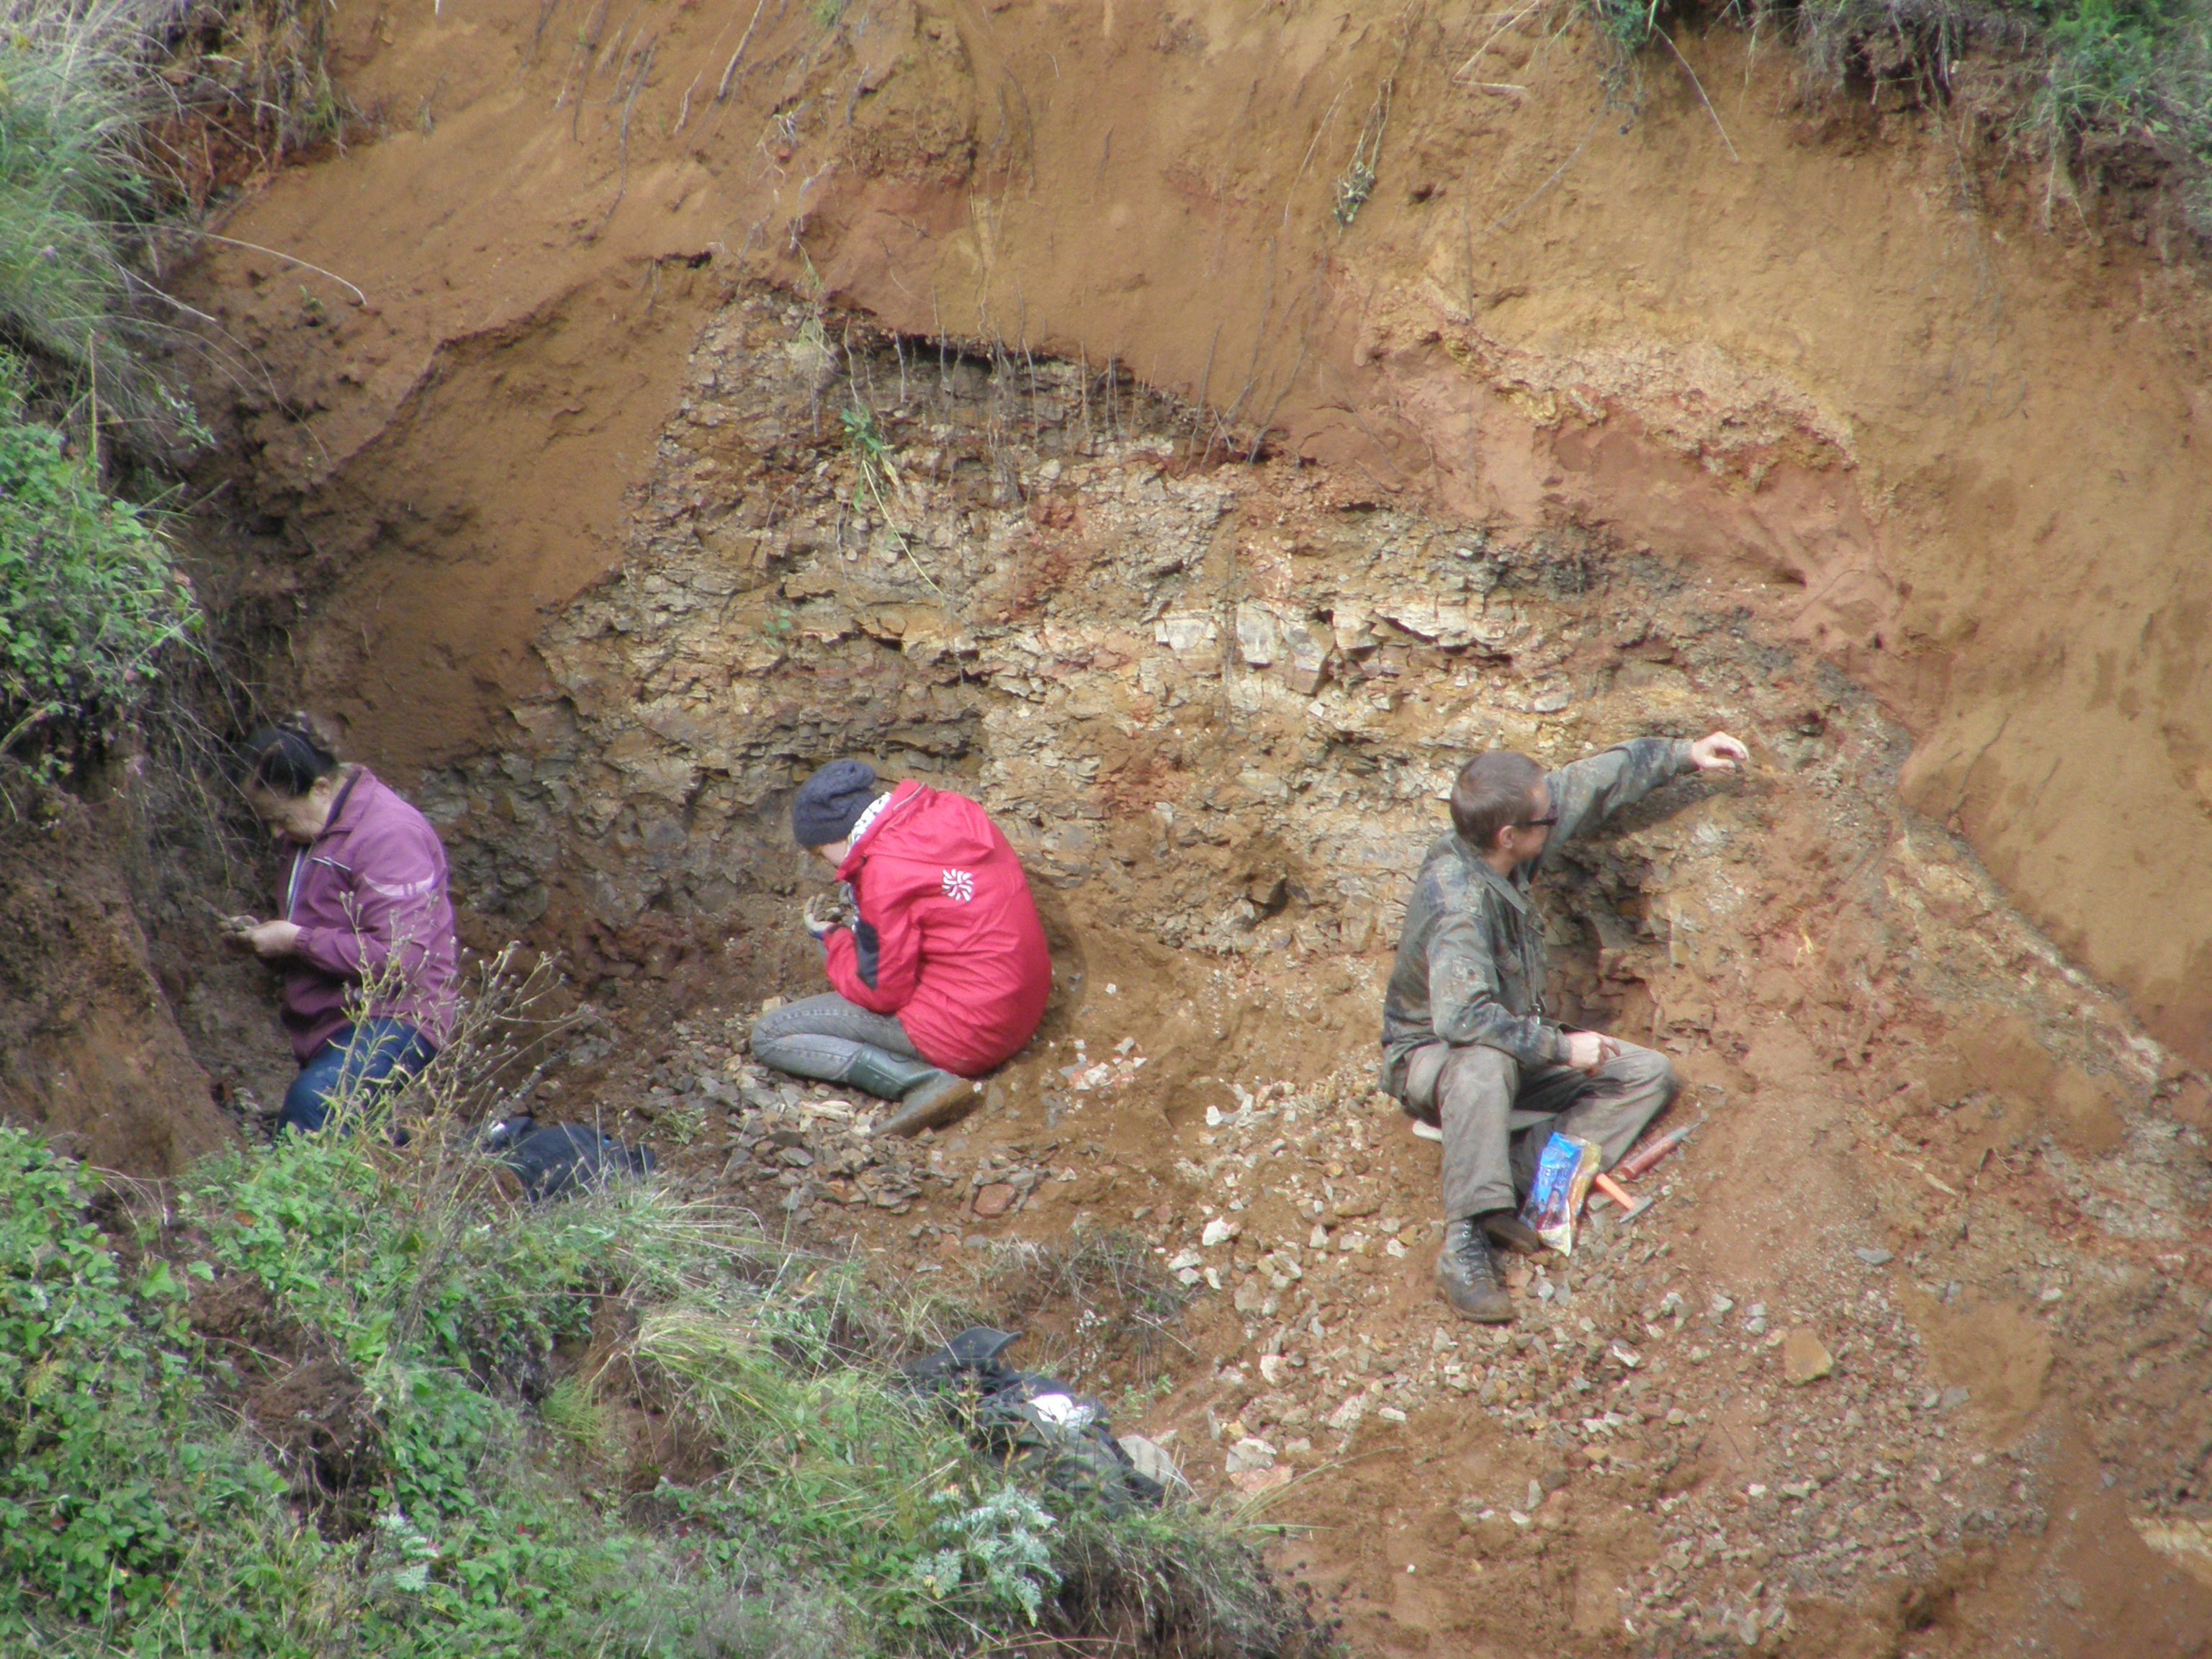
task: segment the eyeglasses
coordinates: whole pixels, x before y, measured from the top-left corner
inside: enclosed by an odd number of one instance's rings
[[[1534,819],[1522,821],[1513,827],[1518,828],[1554,827],[1559,820],[1556,809],[1546,816]]]

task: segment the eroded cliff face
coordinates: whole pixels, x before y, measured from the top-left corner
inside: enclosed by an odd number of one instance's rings
[[[1564,10],[1498,16],[1407,9],[852,5],[828,27],[803,7],[607,11],[477,0],[410,20],[342,7],[348,88],[386,136],[270,187],[229,228],[345,277],[356,292],[267,254],[224,249],[205,275],[211,312],[258,356],[237,420],[258,462],[241,487],[272,585],[317,595],[299,648],[306,684],[389,758],[440,763],[481,747],[507,695],[538,689],[538,621],[617,562],[624,489],[641,485],[699,323],[732,277],[763,273],[862,308],[897,331],[1128,370],[1388,501],[1524,532],[1579,525],[1700,568],[1877,691],[1917,741],[1905,786],[1917,806],[1963,831],[2022,904],[2168,1042],[2205,1060],[2212,800],[2206,793],[2202,355],[2208,313],[2172,200],[2152,191],[2097,198],[1977,112],[1977,88],[2002,68],[1968,63],[1941,112],[1826,94],[1788,57],[1723,32],[1622,77]]]
[[[175,1019],[171,1000],[159,980],[125,869],[137,852],[125,802],[112,798],[97,808],[37,781],[25,769],[8,762],[0,766],[0,1116],[39,1128],[61,1155],[143,1178],[179,1174],[195,1159],[234,1143],[234,1121],[214,1103],[210,1074],[196,1059]]]
[[[628,1033],[588,1104],[662,1140],[672,1169],[904,1261],[923,1232],[956,1255],[972,1228],[1125,1225],[1221,1280],[1151,1428],[1181,1431],[1201,1484],[1223,1479],[1206,1437],[1257,1437],[1320,1468],[1291,1509],[1322,1529],[1298,1554],[1315,1583],[1358,1582],[1361,1651],[1493,1626],[1504,1608],[1553,1632],[1777,1630],[1778,1640],[1893,1641],[1910,1621],[1881,1586],[1917,1585],[1972,1651],[2027,1630],[2164,1644],[2202,1616],[2203,1595],[2128,1526],[2202,1512],[2206,1294],[2190,1274],[2212,1120],[2201,1085],[2014,912],[1960,839],[1899,797],[1910,738],[1819,653],[1700,571],[1592,532],[1486,528],[1409,510],[1293,457],[1209,465],[1189,408],[1075,364],[940,349],[765,289],[744,289],[708,320],[634,514],[622,568],[547,627],[545,693],[513,701],[499,753],[423,777],[480,922],[567,941],[584,988]],[[1656,1226],[1575,1268],[1526,1320],[1559,1354],[1461,1341],[1430,1296],[1433,1161],[1371,1097],[1376,1011],[1411,871],[1444,823],[1442,794],[1467,753],[1506,744],[1556,763],[1625,737],[1741,732],[1759,758],[1745,779],[1679,781],[1570,857],[1547,895],[1563,1013],[1668,1049],[1706,1129]],[[803,1168],[756,1152],[779,1108],[726,1046],[761,999],[815,989],[817,956],[794,915],[815,881],[787,832],[789,790],[820,759],[843,753],[976,797],[1022,850],[1053,936],[1058,985],[1045,1030],[944,1156],[818,1138],[850,1104],[788,1113],[815,1149]],[[1564,1474],[1576,1479],[1555,1513],[1585,1584],[1562,1612],[1551,1565],[1481,1531],[1482,1492]],[[1787,1329],[1814,1333],[1844,1358],[1833,1395],[1789,1392],[1776,1343]],[[1660,1295],[1679,1279],[1695,1316],[1713,1294],[1761,1311],[1682,1328]],[[1423,1536],[1367,1538],[1360,1516],[1388,1510]],[[1606,1357],[1615,1340],[1650,1350],[1644,1382]],[[1056,1147],[1093,1162],[1046,1180]]]
[[[2205,1600],[2129,1522],[2206,1515],[2206,1137],[2203,757],[2202,295],[2162,200],[2074,200],[2057,168],[2008,152],[1962,103],[1941,117],[1832,100],[1732,36],[1680,42],[1711,103],[1667,67],[1620,82],[1566,15],[853,5],[831,26],[794,9],[568,14],[500,2],[399,21],[343,11],[352,92],[392,130],[272,187],[227,228],[357,284],[242,249],[209,261],[204,303],[257,357],[246,391],[210,389],[232,441],[213,547],[228,592],[291,618],[283,678],[441,821],[473,933],[556,943],[620,1033],[592,1105],[652,1128],[685,1066],[736,1066],[665,1021],[696,1008],[726,1037],[761,999],[815,988],[783,808],[798,778],[837,753],[976,795],[1035,872],[1060,976],[1046,1030],[974,1127],[976,1180],[1067,1135],[1068,1078],[1127,1036],[1150,1058],[1095,1129],[1132,1184],[1082,1182],[1091,1210],[1179,1253],[1239,1202],[1200,1113],[1274,1097],[1364,1115],[1380,984],[1404,895],[1457,764],[1494,744],[1559,762],[1625,736],[1731,726],[1759,757],[1739,783],[1680,783],[1569,865],[1552,903],[1568,1011],[1672,1051],[1710,1121],[1671,1249],[1528,1316],[1551,1347],[1684,1336],[1653,1299],[1678,1276],[1829,1335],[1849,1402],[1778,1392],[1764,1331],[1667,1357],[1666,1408],[1577,1431],[1583,1390],[1522,1348],[1486,1357],[1497,1420],[1473,1416],[1438,1362],[1390,1373],[1412,1427],[1346,1412],[1376,1352],[1437,1337],[1419,1230],[1401,1273],[1289,1317],[1215,1308],[1170,1410],[1194,1444],[1232,1420],[1389,1471],[1316,1480],[1310,1516],[1361,1540],[1341,1560],[1389,1613],[1361,1640],[1460,1642],[1516,1619],[1553,1646],[1625,1617],[1671,1641],[1788,1601],[1808,1641],[2187,1651]],[[1414,1595],[1361,1506],[1457,1514],[1472,1469],[1516,1471],[1571,1458],[1589,1567],[1588,1597],[1537,1550],[1480,1550],[1492,1577]],[[1329,1185],[1246,1205],[1224,1293],[1321,1224],[1423,1216],[1431,1171],[1377,1117],[1315,1155]],[[815,1174],[772,1173],[787,1214],[901,1255],[926,1222],[952,1246],[980,1219],[908,1169],[866,1188],[857,1146]],[[669,1162],[720,1192],[752,1132],[733,1120]],[[1659,1493],[1670,1519],[1615,1537],[1607,1517]],[[1066,1226],[1049,1194],[999,1230]],[[1423,1425],[1449,1430],[1451,1459],[1419,1462]]]

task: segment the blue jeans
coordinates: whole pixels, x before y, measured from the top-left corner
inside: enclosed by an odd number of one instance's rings
[[[305,1063],[285,1095],[279,1127],[312,1133],[325,1127],[333,1106],[359,1109],[418,1074],[435,1051],[415,1028],[402,1020],[376,1017],[342,1027]]]

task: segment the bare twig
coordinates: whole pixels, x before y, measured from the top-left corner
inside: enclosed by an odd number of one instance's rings
[[[1700,100],[1705,107],[1731,156],[1732,161],[1741,164],[1741,156],[1726,131],[1714,106],[1706,94],[1694,70],[1667,33],[1655,26],[1653,31],[1666,43],[1689,76]]]
[[[744,34],[741,38],[720,80],[714,100],[718,104],[726,101],[730,92],[732,80],[750,44],[765,5],[765,0],[757,0],[756,9]]]
[[[286,252],[252,243],[207,232],[202,232],[198,234],[202,240],[224,244],[284,259],[301,268],[308,270],[337,283],[353,295],[359,304],[365,306],[368,303],[365,294],[359,289],[335,273]]]

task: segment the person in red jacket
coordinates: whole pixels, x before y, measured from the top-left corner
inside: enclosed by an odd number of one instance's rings
[[[240,748],[248,802],[289,857],[280,919],[235,918],[231,939],[282,969],[282,1013],[301,1070],[284,1098],[280,1127],[305,1132],[322,1128],[334,1109],[362,1105],[421,1071],[449,1036],[456,1009],[457,939],[443,848],[436,832],[419,811],[364,767],[342,764],[306,716],[295,714],[254,733]]]
[[[833,921],[818,899],[807,905],[808,930],[823,944],[833,993],[804,999],[763,1016],[751,1030],[752,1054],[763,1063],[795,1075],[852,1085],[900,1104],[878,1133],[912,1133],[950,1117],[975,1086],[969,1080],[1004,1062],[1025,1044],[1041,1020],[1050,988],[1050,957],[1024,870],[1006,838],[972,800],[908,781],[882,794],[871,766],[842,759],[819,769],[798,792],[792,808],[794,839],[831,866],[849,892],[855,918],[848,926]]]

